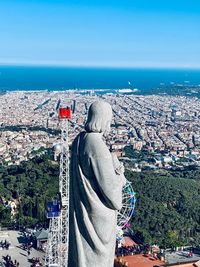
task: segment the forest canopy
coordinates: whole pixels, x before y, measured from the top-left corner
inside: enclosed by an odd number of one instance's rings
[[[134,215],[131,222],[131,231],[136,239],[140,242],[157,243],[164,246],[172,246],[184,244],[199,243],[200,239],[200,172],[198,169],[194,171],[159,172],[145,171],[138,173],[126,170],[126,178],[131,181],[135,192],[137,200]],[[46,227],[49,225],[45,215],[45,208],[46,202],[57,195],[58,191],[59,163],[54,161],[50,155],[46,154],[15,166],[0,166],[0,225],[3,227],[21,227],[19,226],[33,227],[37,224]],[[17,207],[14,215],[11,216],[10,201],[16,203]]]

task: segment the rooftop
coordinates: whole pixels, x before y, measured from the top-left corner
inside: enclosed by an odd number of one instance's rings
[[[142,254],[135,254],[137,255],[122,257],[121,260],[122,258],[122,262],[128,262],[128,267],[148,267],[163,266],[163,262],[159,260],[156,260],[154,257],[150,256],[145,256]],[[118,267],[118,265],[115,266]]]

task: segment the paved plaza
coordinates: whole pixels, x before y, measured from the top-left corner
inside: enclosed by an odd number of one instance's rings
[[[19,264],[20,267],[29,267],[31,266],[31,262],[28,260],[34,258],[39,257],[42,263],[44,263],[44,253],[32,248],[30,252],[30,253],[29,257],[26,249],[25,251],[22,247],[22,242],[21,244],[22,238],[20,232],[16,231],[0,231],[0,241],[2,241],[4,242],[5,240],[10,243],[9,250],[0,248],[0,261],[4,262],[3,257],[5,257],[7,255],[11,256],[11,258],[13,261],[15,260],[20,263]],[[0,262],[0,267],[1,267],[1,263]]]
[[[166,262],[169,264],[181,263],[190,262],[196,261],[196,262],[200,260],[200,254],[196,252],[195,254],[194,252],[192,257],[188,257],[188,253],[190,252],[187,251],[178,251],[180,252],[166,253],[165,258],[166,258]]]

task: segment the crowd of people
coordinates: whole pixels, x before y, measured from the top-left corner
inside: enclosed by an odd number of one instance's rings
[[[22,249],[23,249],[28,252],[27,253],[28,257],[30,256],[32,248],[36,247],[36,241],[35,237],[34,232],[29,233],[25,230],[22,232],[23,240],[24,238],[23,242],[24,241],[22,245]],[[29,262],[31,262],[31,267],[42,267],[43,265],[39,257],[35,257],[37,258],[33,258],[29,259]]]
[[[19,267],[19,262],[17,262],[15,258],[15,260],[12,260],[11,256],[8,255],[4,257],[3,258],[5,262],[5,267]]]
[[[144,253],[144,254],[148,253],[149,249],[150,251],[150,247],[147,243],[146,245],[141,245],[125,246],[116,246],[115,256],[116,255],[118,257],[125,256],[129,256],[131,255]]]
[[[23,250],[27,251],[28,256],[30,256],[31,251],[32,247],[32,244],[25,244],[23,243],[21,247]]]
[[[2,239],[0,242],[0,248],[3,249],[7,249],[8,251],[10,244],[5,238],[4,242]]]
[[[38,258],[32,258],[31,261],[32,265],[31,263],[31,267],[43,267],[43,265],[40,260],[40,258],[36,257]]]

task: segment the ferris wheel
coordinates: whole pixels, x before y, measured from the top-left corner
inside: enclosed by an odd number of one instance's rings
[[[135,207],[136,200],[135,193],[133,190],[131,183],[127,179],[125,186],[123,187],[122,194],[122,207],[120,211],[118,211],[117,220],[117,227],[121,229],[123,229],[127,227],[130,220],[133,215]]]

